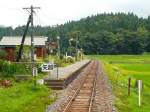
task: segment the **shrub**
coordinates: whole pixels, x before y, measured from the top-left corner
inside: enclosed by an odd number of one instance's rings
[[[64,56],[63,54],[60,54],[60,59],[63,60]]]
[[[2,68],[2,75],[5,77],[9,77],[13,76],[16,71],[16,66],[13,64],[7,63],[9,62],[4,62]]]
[[[42,72],[41,64],[36,64],[36,66],[39,74],[40,73]]]
[[[31,72],[31,64],[23,63],[17,64],[19,63],[14,63],[12,64],[16,66],[16,73],[14,74],[18,75],[19,74],[20,75],[24,75],[32,73]]]
[[[60,59],[56,58],[54,61],[54,63],[57,64],[55,65],[60,67],[63,66],[63,61]]]
[[[73,63],[74,61],[73,57],[69,56],[67,58],[67,63]]]
[[[5,50],[1,49],[0,50],[0,59],[6,59],[7,55],[7,52]]]
[[[0,72],[2,72],[3,65],[4,61],[0,60]]]
[[[26,75],[29,74],[27,75],[31,74],[31,66],[29,64],[23,63],[12,63],[1,61],[0,62],[0,72],[2,73],[2,77],[13,77],[15,75]]]

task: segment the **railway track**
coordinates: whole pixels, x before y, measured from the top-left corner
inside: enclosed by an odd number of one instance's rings
[[[91,112],[92,110],[93,102],[95,95],[96,80],[97,70],[98,63],[99,62],[95,61],[91,63],[93,64],[92,65],[87,75],[84,79],[84,80],[77,90],[76,90],[67,104],[64,108],[62,112]]]

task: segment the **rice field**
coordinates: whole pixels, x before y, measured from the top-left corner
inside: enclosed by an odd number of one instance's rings
[[[119,112],[149,112],[150,110],[150,55],[90,55],[92,56],[87,56],[92,59],[97,59],[102,61],[104,65],[104,68],[107,73],[111,83],[113,87],[113,93],[115,97],[115,101],[114,104],[118,111]],[[137,80],[142,80],[143,84],[142,94],[141,107],[138,106],[138,99],[137,84]],[[128,79],[131,78],[131,94],[132,95],[128,96]]]

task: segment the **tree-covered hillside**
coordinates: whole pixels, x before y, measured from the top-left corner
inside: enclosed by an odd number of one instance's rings
[[[150,17],[146,18],[147,19],[140,18],[132,13],[124,14],[126,13],[118,13],[114,14],[112,13],[110,14],[100,14],[81,19],[82,20],[76,21],[70,21],[63,25],[59,25],[56,27],[52,27],[48,26],[46,27],[36,26],[34,30],[36,36],[37,35],[42,35],[47,36],[55,40],[58,34],[61,38],[61,46],[62,50],[60,51],[64,52],[69,49],[69,39],[72,38],[76,41],[72,41],[72,45],[74,48],[77,41],[77,47],[79,48],[83,48],[86,54],[140,54],[144,52],[150,52],[150,32],[149,34],[150,26]],[[25,26],[20,26],[14,29],[10,27],[1,27],[0,30],[0,36],[18,35],[22,35],[25,28]]]

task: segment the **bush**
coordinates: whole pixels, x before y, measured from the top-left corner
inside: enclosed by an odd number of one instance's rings
[[[6,59],[7,55],[7,52],[5,50],[1,49],[0,50],[0,59]]]
[[[4,61],[0,60],[0,72],[2,72]]]
[[[60,54],[60,59],[63,60],[64,56],[63,54]]]
[[[0,61],[0,72],[3,74],[0,76],[5,77],[13,77],[15,75],[24,75],[31,74],[31,66],[29,64],[23,63],[11,63],[3,61]]]
[[[20,64],[16,63],[14,63],[12,64],[16,66],[16,73],[14,74],[19,75],[17,74],[22,75],[31,74],[31,64],[23,63],[18,63]]]
[[[63,65],[63,61],[60,59],[56,58],[54,61],[54,63],[57,65],[55,66],[62,67]]]
[[[36,64],[36,65],[38,72],[38,73],[42,73],[42,71],[41,64]]]
[[[73,63],[74,61],[73,57],[67,57],[67,63]]]
[[[5,77],[9,77],[13,76],[16,71],[16,66],[13,64],[7,63],[9,62],[4,62],[2,68],[2,75]]]

